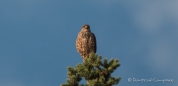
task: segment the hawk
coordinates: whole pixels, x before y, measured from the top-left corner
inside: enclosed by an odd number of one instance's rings
[[[87,24],[83,25],[83,26],[81,30],[78,34],[78,36],[76,40],[76,48],[80,55],[82,56],[83,60],[84,62],[85,60],[88,56],[90,53],[96,53],[97,46],[96,43],[96,39],[95,35],[91,32],[90,27],[88,24]]]

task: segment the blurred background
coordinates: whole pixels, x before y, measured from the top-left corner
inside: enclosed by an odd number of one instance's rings
[[[103,0],[97,1],[93,0],[87,1],[46,0],[1,0],[0,3],[0,86],[58,86],[63,83],[66,83],[67,75],[67,67],[70,66],[74,67],[76,65],[83,62],[82,58],[76,50],[75,45],[75,41],[78,33],[84,24],[89,24],[92,32],[97,36],[97,54],[102,56],[108,59],[115,58],[119,59],[121,66],[111,75],[116,77],[121,76],[121,80],[117,86],[178,86],[178,67],[178,14],[178,0],[126,0]],[[168,79],[173,79],[173,82],[132,82],[134,81],[128,82],[128,78],[135,79],[148,79],[155,78],[159,80]],[[84,79],[81,83],[85,83]]]

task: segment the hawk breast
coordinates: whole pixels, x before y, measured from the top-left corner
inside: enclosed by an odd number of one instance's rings
[[[78,36],[76,40],[76,48],[77,50],[83,58],[87,57],[89,54],[93,52],[94,53],[96,53],[96,38],[94,34],[90,32],[79,32]]]

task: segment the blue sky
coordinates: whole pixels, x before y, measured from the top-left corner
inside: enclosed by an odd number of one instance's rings
[[[0,3],[0,68],[0,86],[58,86],[61,84],[66,82],[67,76],[67,66],[71,66],[73,67],[77,64],[83,62],[75,47],[75,42],[77,35],[83,24],[89,24],[92,32],[97,36],[97,54],[109,59],[114,58],[119,59],[121,65],[111,76],[121,76],[122,78],[120,82],[117,86],[169,86],[177,86],[178,74],[178,57],[178,18],[178,0],[133,0],[111,0],[113,1],[105,0],[96,1],[94,0],[82,1],[46,0],[1,0]],[[155,78],[160,80],[165,79],[173,79],[173,83],[152,82],[141,83],[143,82],[128,82],[128,78],[145,79]]]

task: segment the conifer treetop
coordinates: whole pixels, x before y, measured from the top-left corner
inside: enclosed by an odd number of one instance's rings
[[[91,53],[87,59],[82,63],[76,65],[75,68],[70,67],[66,68],[68,69],[68,74],[67,72],[68,77],[67,82],[66,84],[61,84],[61,86],[112,86],[118,84],[121,78],[119,77],[116,78],[111,76],[111,75],[114,71],[115,70],[120,66],[119,60],[117,59],[111,59],[109,62],[106,58],[102,61],[101,62],[102,56],[99,56],[93,53]],[[84,79],[88,82],[85,84],[79,84],[79,82],[83,79],[81,78],[86,78]]]

